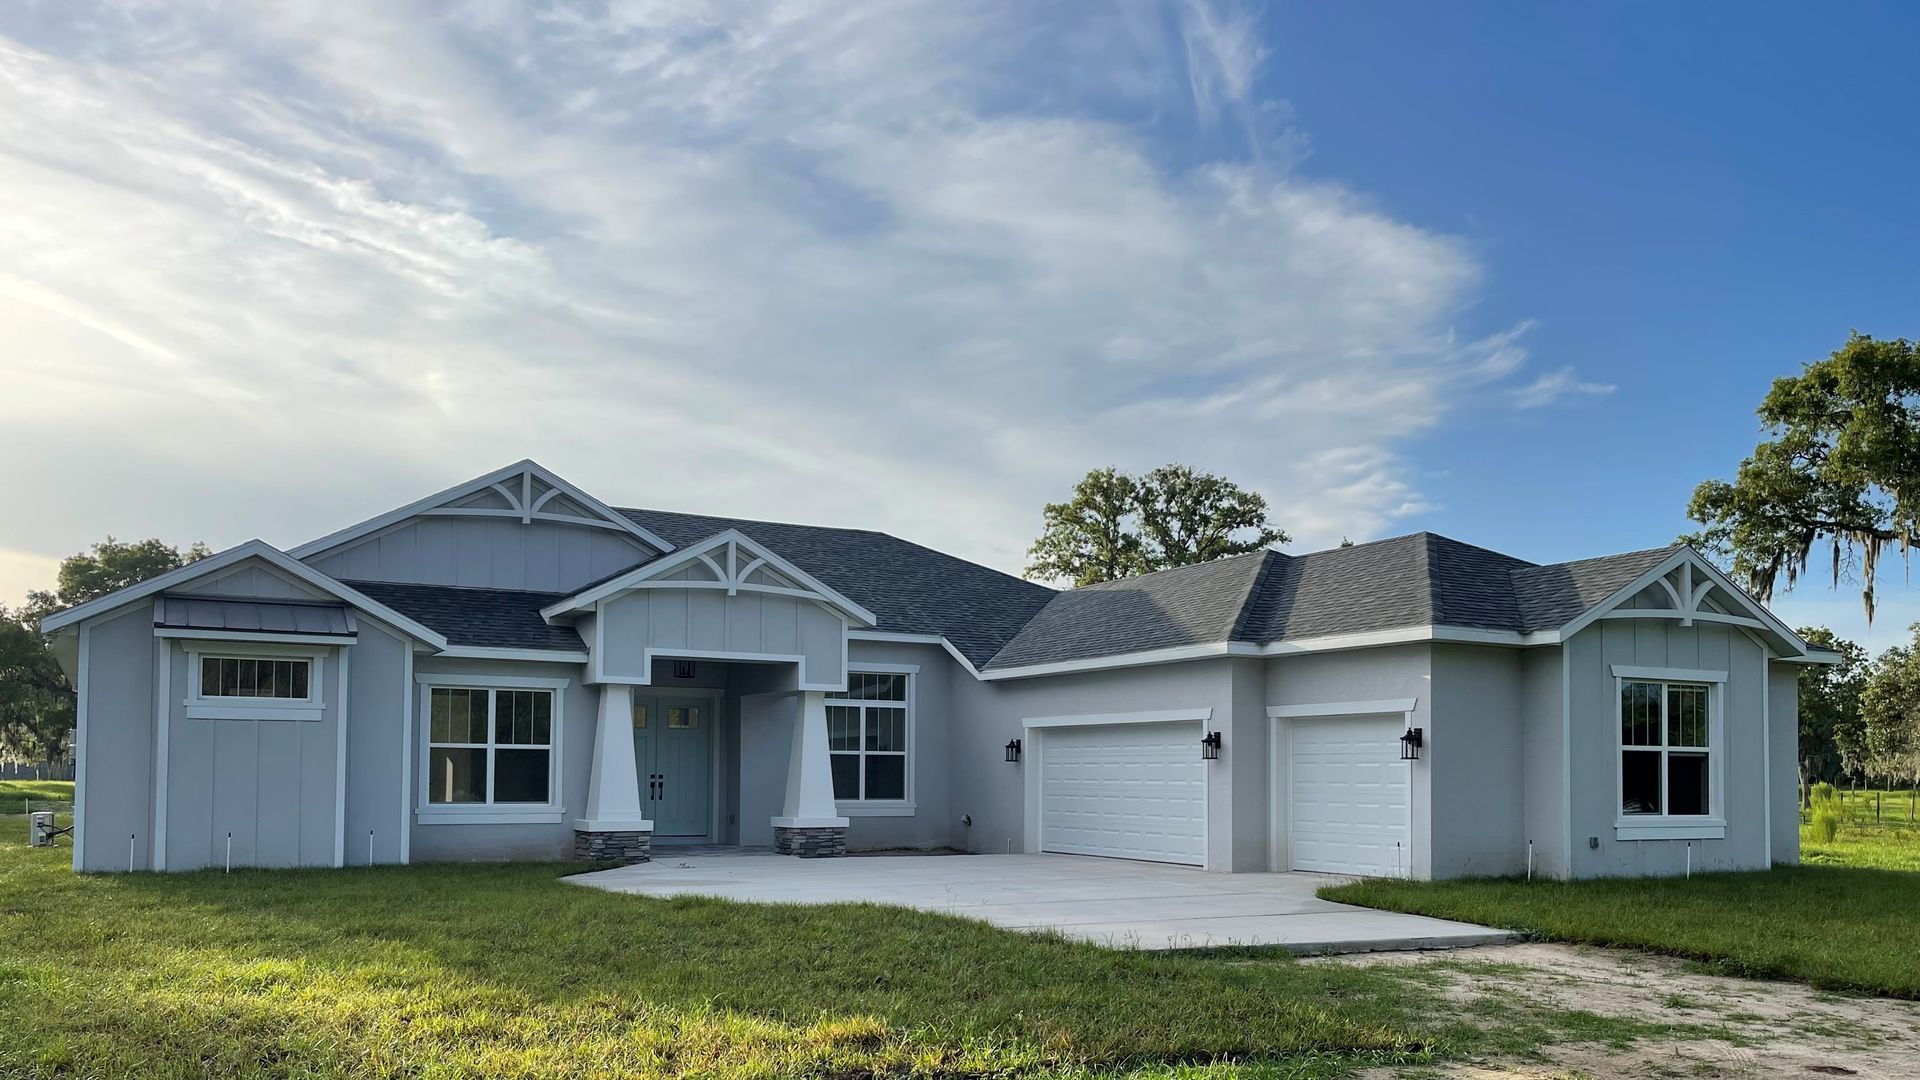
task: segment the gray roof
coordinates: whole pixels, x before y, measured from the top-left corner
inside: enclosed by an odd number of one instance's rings
[[[1617,592],[1673,554],[1680,545],[1542,566],[1530,566],[1515,573],[1516,592],[1520,602],[1522,628],[1527,630],[1548,629],[1564,625]]]
[[[564,593],[354,580],[343,583],[443,635],[454,646],[582,651],[585,644],[570,625],[549,625],[540,614],[541,609],[565,597]]]
[[[300,601],[237,599],[178,594],[164,594],[157,599],[155,628],[352,637],[357,634],[357,626],[351,612],[343,604]]]
[[[877,630],[943,636],[975,666],[986,663],[1058,594],[1052,589],[886,534],[872,531],[727,518],[652,510],[619,508],[619,512],[676,546],[686,546],[732,528],[779,554],[800,569],[875,614]]]
[[[1286,557],[1266,551],[1079,588],[1058,594],[987,665],[995,669],[1232,640],[1242,637],[1249,596],[1258,595],[1260,580],[1273,563]]]
[[[1432,625],[1522,632],[1558,628],[1613,594],[1673,553],[1673,547],[1544,566],[1428,532],[1294,556],[1269,550],[1198,566],[1178,568],[1061,593],[989,662],[991,670],[1236,640],[1256,644]]]

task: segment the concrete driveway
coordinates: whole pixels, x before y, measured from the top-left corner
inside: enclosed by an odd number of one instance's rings
[[[1279,946],[1300,954],[1462,947],[1515,940],[1514,934],[1468,924],[1373,910],[1319,900],[1314,889],[1337,878],[1303,873],[1217,874],[1168,865],[1063,855],[915,855],[806,860],[750,851],[681,854],[658,849],[652,863],[574,876],[565,880],[612,891],[657,897],[695,895],[748,902],[812,904],[874,902],[978,919],[1012,930],[1049,931],[1115,948],[1176,949],[1242,945]]]

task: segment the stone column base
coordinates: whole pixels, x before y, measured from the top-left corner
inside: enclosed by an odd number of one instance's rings
[[[650,862],[651,833],[643,831],[586,831],[575,829],[574,834],[574,858],[591,861],[611,861],[627,864]]]
[[[805,858],[839,857],[846,854],[847,829],[843,827],[796,827],[774,826],[775,849],[777,853]]]

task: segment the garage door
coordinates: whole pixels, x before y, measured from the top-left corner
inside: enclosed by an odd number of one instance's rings
[[[1407,764],[1399,759],[1399,738],[1406,726],[1401,716],[1300,718],[1289,722],[1289,846],[1292,869],[1369,876],[1405,876],[1410,843],[1408,823],[1409,787]]]
[[[1205,857],[1205,768],[1200,756],[1201,724],[1178,722],[1052,728],[1042,733],[1040,741],[1040,843],[1044,851],[1202,865]]]

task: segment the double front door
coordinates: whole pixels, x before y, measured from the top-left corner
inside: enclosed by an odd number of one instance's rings
[[[632,730],[641,797],[656,838],[704,838],[710,836],[713,704],[710,698],[636,695],[633,700]]]

